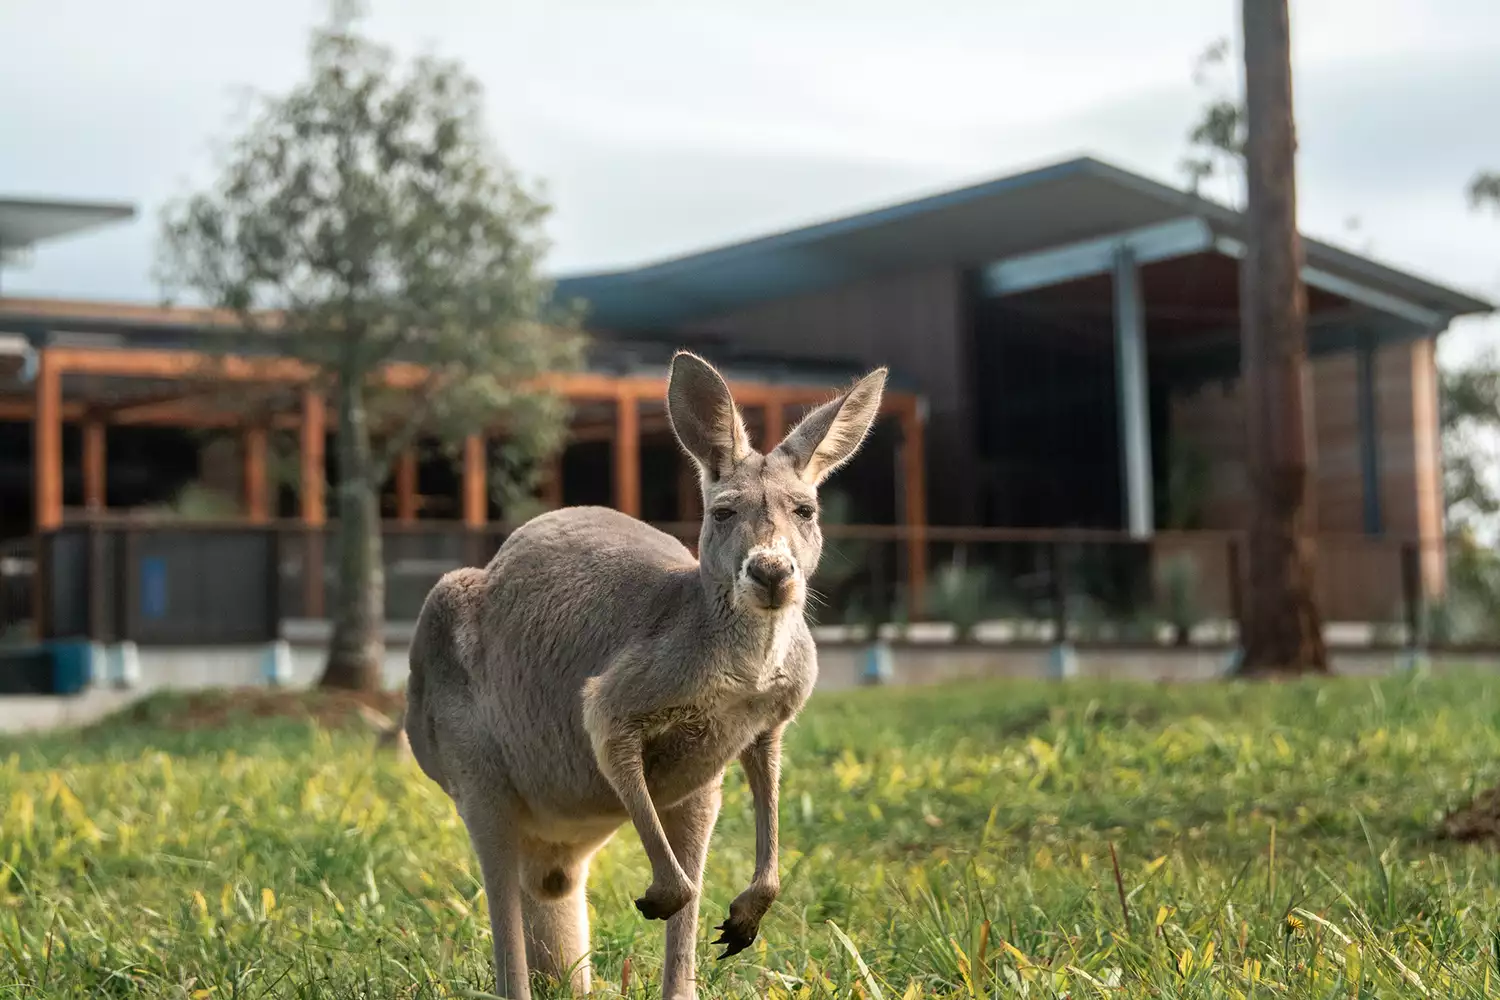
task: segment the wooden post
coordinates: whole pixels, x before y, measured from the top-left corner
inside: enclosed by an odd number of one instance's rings
[[[1247,247],[1241,274],[1242,367],[1246,393],[1247,454],[1251,501],[1247,550],[1248,580],[1242,665],[1245,670],[1328,670],[1328,661],[1317,600],[1315,547],[1312,540],[1314,460],[1310,418],[1305,289],[1301,277],[1303,251],[1296,225],[1295,146],[1288,0],[1242,0],[1246,96]]]
[[[1228,542],[1226,556],[1228,595],[1230,614],[1236,628],[1239,645],[1243,648],[1244,615],[1243,574],[1241,556],[1241,544],[1239,538],[1235,537]]]
[[[921,400],[912,396],[900,413],[902,444],[903,514],[907,537],[908,606],[912,620],[919,620],[923,612],[927,579],[927,522],[924,424]]]
[[[397,459],[395,474],[397,520],[402,523],[412,523],[417,520],[418,468],[417,456],[413,449],[407,448],[400,453]]]
[[[268,430],[264,425],[249,425],[242,430],[242,479],[243,503],[247,520],[253,524],[264,524],[270,520],[270,511],[267,470]]]
[[[785,415],[785,404],[779,394],[772,394],[767,398],[764,408],[764,439],[763,452],[768,453],[778,445],[786,434]]]
[[[82,427],[82,463],[84,506],[91,514],[105,510],[107,493],[106,468],[106,425],[101,417],[91,414],[85,418]]]
[[[1402,594],[1408,649],[1419,649],[1425,644],[1422,630],[1424,598],[1423,593],[1420,543],[1406,542],[1401,545],[1399,559]]]
[[[677,519],[685,525],[701,519],[701,485],[697,465],[685,454],[679,454],[677,488]]]
[[[35,387],[34,443],[33,452],[34,498],[33,520],[38,531],[50,531],[61,526],[63,518],[63,484],[61,372],[51,357],[51,350],[43,348],[39,353]]]
[[[94,641],[107,641],[111,638],[107,633],[106,611],[113,581],[104,579],[105,547],[109,540],[98,522],[90,522],[86,529],[87,548],[86,563],[87,597],[86,611],[87,637]]]
[[[301,517],[304,524],[313,527],[321,527],[326,524],[325,480],[326,406],[323,397],[311,388],[303,391],[303,410],[300,440],[300,467]]]
[[[614,441],[614,496],[616,509],[633,517],[639,517],[641,513],[639,417],[638,402],[635,396],[622,388],[617,391],[616,402],[617,420]]]
[[[303,615],[309,619],[321,619],[324,615],[324,527],[326,523],[325,481],[326,405],[323,397],[311,387],[303,390],[303,411],[300,432],[300,472],[301,516],[304,527],[304,588]]]
[[[1049,585],[1053,623],[1053,644],[1064,645],[1069,641],[1068,581],[1067,576],[1066,553],[1062,544],[1058,542],[1051,542],[1047,546],[1049,573]]]
[[[463,523],[470,528],[482,528],[487,521],[488,507],[487,466],[486,443],[484,436],[472,434],[465,438],[463,451],[462,496]]]
[[[1411,356],[1413,443],[1413,474],[1416,490],[1416,527],[1421,549],[1422,581],[1426,599],[1435,599],[1447,593],[1447,560],[1444,525],[1443,478],[1439,397],[1439,379],[1435,356],[1436,340],[1430,336],[1410,344]]]
[[[560,452],[547,459],[546,466],[540,485],[541,501],[548,510],[560,509],[564,503],[563,480],[563,454]]]

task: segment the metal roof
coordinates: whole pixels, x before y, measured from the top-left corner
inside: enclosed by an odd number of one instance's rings
[[[850,359],[834,357],[796,358],[742,348],[726,338],[691,337],[635,333],[622,337],[602,337],[594,340],[588,347],[587,367],[594,372],[619,376],[645,375],[658,376],[665,372],[675,351],[682,349],[694,351],[712,363],[728,380],[803,387],[845,387],[869,372],[869,366]],[[887,377],[887,389],[908,392],[918,392],[917,384],[900,372],[890,371]]]
[[[658,328],[885,274],[945,266],[977,266],[1014,256],[1188,217],[1200,218],[1223,236],[1241,236],[1244,220],[1242,213],[1087,156],[887,207],[626,270],[566,276],[556,283],[559,299],[583,298],[590,304],[589,323],[616,330]],[[1315,240],[1303,239],[1307,263],[1405,298],[1449,317],[1490,311],[1492,303]]]
[[[22,250],[44,241],[75,234],[113,222],[133,219],[137,211],[133,204],[0,198],[0,250]]]

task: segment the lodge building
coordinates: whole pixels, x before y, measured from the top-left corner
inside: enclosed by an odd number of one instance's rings
[[[893,370],[885,414],[865,452],[837,479],[847,535],[882,553],[879,574],[915,616],[931,605],[930,574],[987,546],[1117,543],[1152,563],[1170,550],[1202,556],[1206,599],[1229,610],[1236,582],[1233,541],[1247,517],[1238,331],[1244,220],[1236,211],[1087,157],[633,269],[560,278],[557,295],[586,303],[591,346],[585,370],[557,378],[574,407],[570,443],[546,481],[546,504],[607,503],[654,522],[682,525],[696,517],[696,487],[670,437],[661,403],[666,361],[677,346],[698,350],[725,370],[758,442],[774,440],[800,412],[876,364]],[[316,617],[327,604],[320,585],[289,580],[319,555],[332,457],[325,402],[269,350],[236,375],[275,402],[257,424],[219,408],[192,361],[233,318],[199,310],[0,296],[0,538],[7,551],[35,553],[36,593],[49,594],[48,569],[99,558],[85,541],[62,544],[51,563],[39,540],[73,530],[118,531],[132,513],[166,504],[189,483],[205,484],[229,502],[227,518],[275,529],[281,541],[266,551],[281,582],[258,615]],[[1392,613],[1414,583],[1429,595],[1446,585],[1435,343],[1453,319],[1493,309],[1479,298],[1311,239],[1304,241],[1316,461],[1315,522],[1325,554],[1323,586],[1336,618],[1372,620]],[[396,559],[410,537],[435,561],[472,561],[492,550],[507,517],[485,486],[491,434],[475,433],[455,461],[414,451],[399,461],[381,498]],[[131,217],[130,206],[0,201],[0,250],[20,248]],[[140,609],[100,609],[102,585],[36,601],[51,632],[63,621],[142,625]],[[297,475],[273,475],[268,437],[295,436]],[[1045,555],[993,565],[1018,579],[1048,562]],[[145,584],[125,588],[139,604]]]

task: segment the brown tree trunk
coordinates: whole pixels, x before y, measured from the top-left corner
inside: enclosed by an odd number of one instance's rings
[[[337,440],[338,458],[337,517],[338,568],[331,640],[321,686],[360,690],[377,690],[381,688],[384,653],[384,579],[375,465],[363,397],[356,378],[346,381],[339,391]]]
[[[1309,416],[1305,289],[1300,276],[1303,254],[1296,223],[1295,140],[1290,53],[1288,0],[1242,0],[1246,77],[1247,251],[1241,272],[1242,366],[1246,386],[1248,466],[1252,499],[1248,543],[1248,577],[1242,626],[1244,672],[1327,671],[1327,657],[1317,603],[1312,482],[1314,463]]]

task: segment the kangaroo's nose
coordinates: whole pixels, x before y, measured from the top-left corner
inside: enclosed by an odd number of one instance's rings
[[[750,560],[746,568],[746,574],[753,581],[767,590],[773,592],[787,582],[795,573],[795,567],[789,558],[758,557]]]

